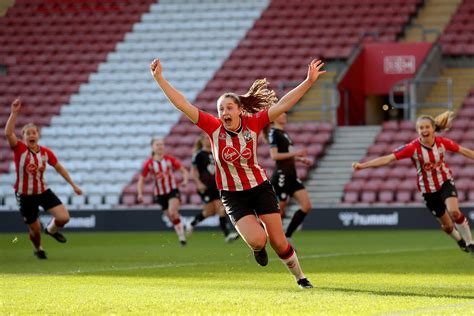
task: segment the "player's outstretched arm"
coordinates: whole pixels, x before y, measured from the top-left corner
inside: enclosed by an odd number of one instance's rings
[[[17,144],[17,138],[15,134],[15,131],[16,119],[22,104],[20,98],[18,98],[14,100],[14,101],[11,105],[11,113],[9,117],[5,126],[4,132],[7,139],[11,148],[15,147]]]
[[[353,170],[355,171],[368,168],[379,167],[387,165],[396,160],[396,158],[394,154],[390,154],[390,155],[383,156],[363,163],[354,162],[352,165]]]
[[[459,153],[468,158],[473,159],[474,159],[474,151],[465,147],[461,146],[460,145],[459,152]]]
[[[162,73],[163,69],[159,59],[156,59],[151,63],[150,68],[151,72],[155,80],[158,84],[167,97],[174,106],[185,114],[193,123],[197,123],[199,118],[199,110],[187,100],[183,94],[175,88],[164,78]]]
[[[305,149],[295,150],[288,152],[282,153],[278,152],[278,148],[276,147],[271,147],[270,150],[270,155],[271,159],[276,161],[279,160],[283,160],[291,158],[306,157],[307,155],[307,150]]]
[[[269,120],[273,121],[280,115],[285,112],[289,110],[297,103],[316,81],[320,75],[325,73],[326,71],[320,69],[325,65],[322,61],[314,59],[311,62],[308,67],[308,71],[306,79],[295,88],[282,97],[274,106],[270,107],[268,112]]]
[[[77,195],[82,195],[83,192],[82,191],[74,182],[70,176],[67,170],[59,162],[54,165],[55,170],[70,184],[74,191]]]

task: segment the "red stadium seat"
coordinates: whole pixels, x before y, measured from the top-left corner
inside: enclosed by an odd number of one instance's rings
[[[360,201],[364,203],[371,204],[375,202],[376,202],[377,196],[376,192],[374,191],[365,191],[361,193]]]
[[[350,191],[349,192],[345,192],[344,195],[343,200],[344,202],[353,204],[358,202],[359,200],[359,194],[358,192]]]

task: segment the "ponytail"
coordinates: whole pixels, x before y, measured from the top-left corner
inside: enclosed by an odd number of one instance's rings
[[[219,105],[222,99],[228,97],[232,98],[243,111],[249,114],[253,114],[259,112],[264,109],[268,108],[274,104],[278,101],[275,91],[268,88],[268,83],[266,79],[257,79],[252,85],[246,94],[242,95],[238,95],[234,93],[224,93],[218,100],[217,102]]]
[[[435,132],[442,132],[447,130],[451,127],[452,119],[453,121],[455,115],[454,112],[450,111],[446,111],[433,118],[432,116],[428,115],[423,115],[417,118],[417,128],[419,122],[424,119],[429,120],[432,124],[435,130]]]

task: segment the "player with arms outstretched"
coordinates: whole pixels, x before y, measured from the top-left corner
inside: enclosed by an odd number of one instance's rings
[[[268,258],[265,248],[268,238],[273,249],[294,276],[300,288],[309,288],[313,287],[302,271],[296,253],[284,235],[276,194],[256,156],[258,135],[262,129],[281,114],[291,109],[311,87],[321,74],[325,72],[320,69],[323,65],[322,61],[313,60],[309,65],[306,79],[299,85],[277,101],[274,91],[268,89],[266,80],[256,80],[245,95],[238,95],[234,93],[224,93],[217,101],[218,118],[200,110],[190,102],[164,78],[160,61],[156,58],[150,66],[153,77],[173,105],[183,113],[209,136],[216,167],[216,181],[221,194],[221,198],[228,215],[243,239],[253,251],[256,261],[263,266],[268,265]]]

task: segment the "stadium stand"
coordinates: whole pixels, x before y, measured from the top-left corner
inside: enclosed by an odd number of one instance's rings
[[[80,87],[89,81],[91,74],[97,71],[100,63],[105,61],[109,52],[114,50],[117,44],[149,8],[152,0],[127,1],[39,1],[17,0],[14,4],[0,20],[0,63],[7,66],[6,76],[0,76],[0,101],[3,105],[0,115],[2,121],[6,122],[10,109],[9,105],[14,98],[21,95],[24,105],[17,123],[18,130],[24,123],[33,122],[42,128],[42,144],[52,148],[80,185],[89,193],[88,183],[81,180],[82,175],[93,171],[94,160],[88,158],[107,146],[112,146],[104,135],[117,135],[121,128],[113,126],[105,127],[100,116],[88,116],[73,115],[60,119],[58,114],[71,112],[76,99],[80,98]],[[3,137],[0,143],[0,169],[2,173],[1,192],[7,202],[13,194],[12,185],[14,181],[14,166],[10,164],[12,155]],[[57,193],[68,204],[72,191],[64,187],[64,181],[52,172],[46,176]],[[88,107],[78,104],[86,113],[87,108],[97,108],[107,114],[106,100],[91,99]],[[116,179],[109,176],[108,181],[113,184]],[[114,108],[119,107],[111,101],[108,105]],[[104,160],[101,156],[97,161]],[[129,139],[134,138],[131,133]],[[68,104],[67,109],[62,109]]]
[[[157,4],[150,0],[130,1],[47,1],[19,0],[0,21],[0,61],[8,66],[8,76],[0,77],[1,103],[6,104],[20,94],[26,102],[19,125],[32,120],[42,127],[42,144],[53,149],[86,193],[84,199],[74,198],[62,179],[52,171],[46,175],[53,188],[67,203],[86,208],[91,205],[135,205],[136,174],[149,152],[149,141],[152,136],[166,136],[169,151],[190,166],[191,145],[199,131],[179,115],[158,90],[149,73],[148,63],[158,55],[163,61],[167,78],[193,102],[205,110],[215,112],[215,99],[227,89],[243,94],[255,78],[267,77],[275,89],[285,81],[299,81],[304,77],[308,58],[345,59],[367,33],[377,34],[380,41],[396,41],[421,4],[422,0],[378,0],[298,1],[161,1]],[[333,125],[325,123],[288,125],[296,145],[311,144],[308,149],[314,158],[319,157],[332,137]],[[0,189],[5,202],[10,200],[14,178],[10,152],[3,139],[0,143],[2,180]],[[191,184],[183,190],[183,202],[194,204],[200,203]],[[263,146],[260,159],[270,173],[273,164]],[[9,112],[6,106],[0,114],[5,122]],[[299,169],[300,177],[307,178],[308,169]],[[147,182],[146,191],[151,194],[152,182]],[[147,197],[144,204],[151,204],[151,198]]]
[[[452,56],[474,55],[474,22],[472,18],[474,11],[474,3],[468,0],[464,0],[459,6],[455,14],[446,28],[440,38],[444,54]]]
[[[6,104],[19,93],[25,96],[25,109],[33,108],[51,113],[43,125],[51,124],[42,130],[42,144],[54,150],[86,194],[85,199],[72,199],[71,191],[64,187],[64,181],[52,171],[45,175],[53,189],[67,201],[82,209],[96,203],[119,203],[122,190],[149,154],[149,144],[151,137],[164,137],[180,116],[158,90],[149,73],[149,62],[158,55],[166,65],[166,75],[191,101],[210,79],[267,5],[267,1],[208,1],[192,3],[185,1],[161,1],[150,6],[154,1],[104,1],[53,2],[45,4],[41,1],[19,1],[7,12],[7,19],[0,22],[8,28],[0,34],[8,47],[0,49],[2,56],[20,53],[12,26],[19,29],[32,44],[27,50],[37,52],[39,60],[44,61],[46,57],[48,68],[40,62],[34,63],[35,77],[29,80],[37,83],[36,87],[50,96],[43,82],[52,81],[50,90],[59,89],[65,80],[75,86],[67,93],[57,93],[62,99],[54,109],[49,102],[47,107],[43,94],[39,97],[27,93],[33,90],[25,76],[20,77],[21,72],[29,69],[22,59],[19,67],[9,64],[9,70],[13,76],[6,82],[2,82],[2,91],[10,89],[7,99],[1,100]],[[7,174],[1,191],[12,195],[11,185],[15,175]],[[42,44],[41,49],[48,50],[55,41],[60,43],[57,52],[43,54],[37,44]],[[92,53],[99,48],[103,50],[97,63],[91,63]],[[33,15],[35,22],[22,27],[22,19]],[[47,39],[39,43],[34,36],[46,31]],[[74,69],[73,76],[64,76],[69,67]],[[8,148],[2,147],[7,157],[12,156]],[[222,19],[223,9],[232,11]],[[5,122],[8,114],[8,109],[2,114]],[[44,14],[50,18],[42,25]],[[31,107],[32,100],[41,106]],[[66,46],[72,49],[74,54],[66,50]],[[11,89],[11,84],[16,84],[17,89]]]

